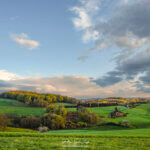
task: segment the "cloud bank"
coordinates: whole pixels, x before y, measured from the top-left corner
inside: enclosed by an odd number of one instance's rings
[[[2,92],[12,90],[23,90],[39,92],[50,93],[55,93],[57,94],[66,95],[78,98],[86,98],[99,97],[118,96],[122,96],[126,97],[133,96],[150,96],[149,92],[146,95],[142,93],[138,93],[137,91],[138,89],[132,85],[134,85],[134,83],[129,83],[125,81],[120,82],[116,84],[115,85],[102,87],[95,83],[96,82],[91,81],[91,78],[84,76],[78,75],[58,76],[48,78],[30,77],[25,77],[17,75],[16,74],[7,72],[8,71],[0,71],[5,73],[5,78],[2,77],[4,76],[0,76],[0,92]]]
[[[92,13],[96,11],[96,13],[92,16],[90,11],[86,11],[87,15],[92,20],[93,20],[91,25],[85,27],[87,28],[82,28],[84,36],[86,32],[90,30],[90,33],[96,32],[98,36],[96,39],[92,38],[95,43],[93,47],[86,50],[84,54],[79,57],[79,60],[86,59],[91,52],[112,49],[118,54],[114,56],[113,60],[116,64],[116,67],[114,68],[105,75],[95,79],[90,80],[94,82],[101,87],[107,87],[115,85],[124,82],[132,83],[137,90],[137,92],[142,92],[146,93],[150,92],[150,71],[149,73],[150,67],[150,32],[150,0],[134,0],[130,1],[124,0],[99,0],[97,1],[95,0],[94,3],[96,9],[91,9]],[[85,3],[83,3],[79,0],[80,3],[78,8],[86,8],[86,4],[92,2],[89,0]],[[81,19],[79,14],[76,13],[77,17]],[[75,27],[81,27],[82,25]],[[83,23],[80,21],[81,25]],[[74,25],[76,25],[74,21]]]

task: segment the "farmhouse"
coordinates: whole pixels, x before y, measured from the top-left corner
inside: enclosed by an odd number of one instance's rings
[[[124,113],[119,110],[118,110],[117,106],[114,111],[110,113],[110,118],[122,117],[127,116],[127,113]]]

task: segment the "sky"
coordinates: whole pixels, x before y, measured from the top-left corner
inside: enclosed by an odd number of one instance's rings
[[[25,90],[38,92],[62,94],[78,98],[89,98],[117,96],[130,97],[150,97],[150,24],[150,0],[62,0],[32,0],[28,1],[22,0],[6,0],[0,2],[0,42],[1,40],[0,49],[1,54],[0,61],[0,92],[12,90]]]

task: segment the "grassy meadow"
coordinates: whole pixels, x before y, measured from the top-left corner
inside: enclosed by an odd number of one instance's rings
[[[4,114],[19,115],[25,115],[23,116],[31,115],[40,116],[44,114],[45,113],[45,109],[44,108],[30,107],[29,107],[25,104],[15,100],[6,99],[2,99],[1,97],[0,102],[0,113]]]
[[[76,106],[76,104],[66,103],[62,103],[58,102],[60,103],[54,103],[55,106],[63,106],[61,105],[66,106]]]
[[[149,128],[150,126],[150,104],[144,104],[137,106],[138,107],[132,109],[124,107],[125,106],[118,106],[118,109],[124,112],[128,113],[129,114],[125,117],[113,118],[109,118],[109,113],[113,111],[115,108],[115,106],[105,107],[97,107],[87,108],[91,111],[89,112],[95,113],[101,116],[104,116],[104,118],[100,119],[100,123],[104,121],[117,123],[123,120],[127,120],[136,128]],[[27,116],[28,115],[42,116],[45,112],[45,108],[30,107],[23,103],[19,102],[15,100],[5,99],[0,99],[0,113],[4,114],[21,115]],[[70,105],[67,103],[56,103],[55,105],[59,106],[63,105],[66,106]],[[76,108],[67,108],[67,111],[76,111]]]
[[[61,150],[72,149],[102,149],[119,150],[117,149],[125,150],[148,150],[150,146],[150,104],[143,104],[131,109],[121,106],[117,107],[122,111],[128,113],[128,116],[113,119],[108,117],[110,112],[114,110],[115,106],[105,107],[97,107],[89,108],[90,111],[104,117],[104,118],[100,119],[100,123],[105,121],[118,123],[118,122],[123,120],[127,120],[134,126],[131,128],[126,128],[119,126],[105,125],[107,126],[99,126],[88,128],[77,129],[53,130],[43,133],[38,132],[33,130],[8,127],[4,133],[0,128],[0,150],[20,150],[24,149],[29,150],[43,150],[57,149]],[[44,108],[30,107],[23,103],[14,100],[4,99],[0,99],[0,113],[6,114],[25,115],[31,115],[40,116],[44,114],[45,110]],[[76,111],[76,108],[67,108],[68,111]],[[64,105],[69,105],[64,103],[56,103],[57,106]]]
[[[117,150],[119,149],[124,150],[122,149],[129,150],[148,150],[148,149],[150,145],[150,140],[147,138],[130,138],[121,137],[123,138],[117,137],[116,138],[110,137],[109,138],[103,137],[105,138],[101,137],[95,138],[96,137],[91,138],[85,137],[86,138],[72,137],[26,137],[0,137],[0,149],[3,150],[24,150],[22,149],[31,150],[56,150],[67,150],[71,149],[76,150],[81,149],[86,150],[84,149],[101,150]]]
[[[127,120],[134,126],[132,127],[143,128],[150,128],[150,104],[142,104],[140,105],[135,108],[129,109],[131,108],[127,108],[123,106],[118,106],[117,108],[122,111],[127,113],[129,114],[125,117],[113,118],[109,118],[109,113],[113,111],[114,111],[114,110],[116,106],[102,107],[96,107],[88,108],[90,111],[91,112],[95,113],[101,116],[104,116],[104,119],[99,120],[102,122],[105,121],[103,120],[116,123],[121,121],[123,120]],[[76,111],[76,108],[68,108],[68,111]]]
[[[16,100],[6,99],[0,98],[0,113],[5,114],[18,115],[22,115],[26,116],[31,115],[40,116],[44,114],[45,112],[45,108],[31,107],[27,106],[27,105]],[[74,106],[74,104],[66,103],[56,103],[53,105],[60,106]]]

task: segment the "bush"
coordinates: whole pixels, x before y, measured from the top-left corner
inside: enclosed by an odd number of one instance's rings
[[[74,129],[78,126],[73,122],[71,121],[67,121],[65,124],[65,128],[68,129]]]
[[[85,122],[79,122],[77,123],[77,127],[80,127],[78,128],[83,127],[87,127],[87,123]]]
[[[66,108],[64,106],[60,106],[58,107],[54,105],[49,105],[46,109],[47,114],[48,113],[52,113],[63,116],[64,118],[66,116],[67,112]]]
[[[25,116],[11,115],[8,115],[8,117],[10,121],[10,126],[15,127],[20,127],[21,125],[21,121],[24,117],[25,119]]]
[[[119,125],[129,128],[131,126],[129,121],[128,120],[124,120],[120,122],[119,121]]]
[[[99,121],[99,116],[93,113],[91,113],[89,114],[90,118],[90,124],[97,124]]]
[[[85,122],[89,124],[97,124],[99,120],[99,119],[98,115],[97,115],[93,113],[86,113],[83,112],[79,113],[78,117],[79,115],[78,120],[80,122]]]
[[[67,113],[67,111],[65,107],[64,106],[60,106],[57,110],[57,114],[62,116],[65,117],[66,117]]]
[[[41,125],[41,122],[40,117],[31,116],[27,116],[26,118],[21,119],[21,124],[20,122],[21,126],[21,127],[25,128],[36,129]]]
[[[90,113],[90,110],[89,112],[88,108],[82,106],[78,106],[77,109],[78,113],[82,113],[80,112],[85,113]]]
[[[42,126],[44,127],[39,127],[38,130],[40,132],[47,132],[49,130],[48,127]]]
[[[46,112],[49,113],[56,113],[58,108],[57,107],[57,106],[50,104],[52,105],[48,105],[47,109],[46,107]]]
[[[0,128],[1,126],[2,130],[5,130],[9,122],[6,116],[2,114],[0,114]]]
[[[90,123],[90,118],[88,113],[86,113],[80,112],[78,115],[78,120],[77,118],[78,122],[83,122]]]
[[[49,129],[61,129],[65,127],[65,119],[61,116],[56,114],[52,114],[48,113],[49,114],[46,114],[42,117],[41,122],[42,120],[42,125],[49,127]]]

